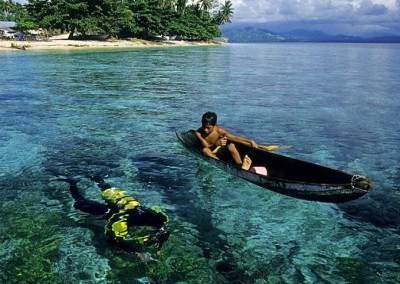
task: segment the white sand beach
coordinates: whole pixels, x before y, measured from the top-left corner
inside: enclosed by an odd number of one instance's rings
[[[178,41],[174,40],[156,41],[149,41],[136,39],[128,40],[109,40],[105,41],[83,40],[77,40],[55,39],[56,40],[42,41],[20,41],[0,40],[0,51],[8,51],[13,50],[17,51],[30,50],[49,50],[84,49],[116,48],[128,48],[168,46],[197,46],[218,45],[222,43],[212,41],[208,42],[200,42]]]

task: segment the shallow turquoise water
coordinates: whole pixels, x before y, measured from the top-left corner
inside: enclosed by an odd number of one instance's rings
[[[398,55],[399,45],[351,44],[234,44],[220,47],[165,48],[103,51],[0,52],[0,212],[2,219],[0,230],[0,283],[173,283],[398,283],[400,279],[400,247],[399,130],[398,117],[400,103],[398,99],[400,62]],[[370,177],[374,181],[373,190],[362,199],[339,205],[302,201],[271,192],[229,175],[193,157],[177,143],[174,131],[198,127],[201,116],[208,109],[218,112],[220,124],[234,132],[253,138],[259,143],[293,145],[284,154]],[[98,173],[108,174],[108,181],[135,196],[148,206],[161,205],[171,217],[172,236],[164,247],[160,261],[144,263],[135,255],[108,245],[103,237],[104,222],[75,210],[66,184],[50,180],[57,175],[86,175]],[[79,184],[89,198],[100,200],[100,193],[90,181],[84,180]]]

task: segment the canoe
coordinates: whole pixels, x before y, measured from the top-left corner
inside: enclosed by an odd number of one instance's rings
[[[336,203],[346,202],[357,199],[368,193],[371,187],[371,181],[366,177],[352,174],[313,163],[289,157],[283,155],[237,143],[235,145],[242,157],[247,154],[251,158],[253,167],[266,169],[267,175],[245,170],[234,164],[228,153],[220,155],[220,160],[203,155],[202,151],[202,147],[193,130],[190,130],[185,132],[177,131],[176,134],[179,141],[192,153],[213,165],[227,172],[266,189],[289,196],[305,200],[314,201]]]
[[[69,36],[68,39],[71,40],[84,40],[82,41],[89,40],[100,41],[104,41],[108,39],[109,35],[99,35],[95,34],[97,35],[79,35]]]

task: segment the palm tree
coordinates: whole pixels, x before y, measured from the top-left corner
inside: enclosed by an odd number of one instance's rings
[[[233,15],[234,12],[233,11],[232,2],[229,0],[225,0],[225,2],[222,6],[220,10],[218,11],[214,20],[215,20],[216,24],[221,25],[226,24],[224,23],[229,23],[232,21],[230,20]]]
[[[178,12],[182,15],[184,14],[187,2],[187,0],[177,0],[176,3],[176,8]]]
[[[212,0],[199,0],[197,3],[198,6],[201,12],[200,12],[202,17],[204,17],[205,14],[213,8],[214,1]]]
[[[212,0],[201,0],[199,1],[200,7],[203,11],[209,11],[211,9],[212,5]]]
[[[3,15],[3,20],[8,21],[12,19],[12,13],[16,11],[12,11],[15,9],[15,6],[12,0],[7,0],[9,1],[2,1],[0,2],[1,6],[0,9]]]
[[[173,10],[177,9],[176,8],[177,2],[176,0],[164,0],[163,2],[163,6],[168,9]]]

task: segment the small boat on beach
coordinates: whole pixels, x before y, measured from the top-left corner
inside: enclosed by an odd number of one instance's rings
[[[96,35],[77,35],[69,36],[68,39],[71,40],[89,40],[100,41],[104,41],[108,39],[109,35],[100,35],[94,34]]]
[[[235,143],[237,149],[242,156],[247,155],[251,158],[253,169],[247,171],[234,164],[228,152],[224,153],[220,156],[220,160],[211,158],[202,154],[202,147],[193,130],[185,132],[176,131],[177,137],[184,147],[197,156],[225,171],[248,181],[261,187],[289,196],[305,200],[314,201],[336,203],[341,203],[351,201],[360,198],[369,192],[371,185],[371,181],[365,177],[348,173],[313,163],[289,157],[261,149]]]

